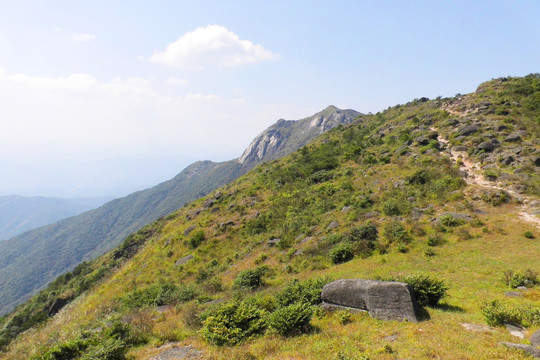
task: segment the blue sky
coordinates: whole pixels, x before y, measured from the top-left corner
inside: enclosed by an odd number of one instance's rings
[[[473,91],[480,82],[504,75],[520,76],[540,70],[540,2],[536,1],[194,1],[2,1],[0,5],[0,119],[3,129],[0,136],[0,194],[67,196],[122,195],[172,177],[191,162],[200,159],[220,161],[238,157],[254,136],[279,118],[296,119],[308,116],[331,104],[364,112],[375,112],[418,97],[450,96]]]

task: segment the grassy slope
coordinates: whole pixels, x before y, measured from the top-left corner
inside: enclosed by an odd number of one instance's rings
[[[192,310],[193,303],[180,304],[160,315],[149,309],[130,314],[134,326],[144,322],[149,344],[131,350],[132,357],[143,359],[156,352],[156,346],[169,341],[180,341],[194,345],[213,359],[241,358],[296,359],[337,359],[340,351],[345,358],[360,358],[364,353],[373,359],[413,358],[476,359],[518,359],[522,354],[497,345],[497,341],[513,341],[504,329],[478,333],[468,332],[461,327],[462,322],[484,323],[479,307],[484,300],[503,297],[508,289],[501,280],[505,270],[540,269],[540,244],[537,239],[525,239],[524,230],[531,230],[539,237],[533,225],[521,223],[517,215],[517,204],[511,203],[495,207],[469,197],[476,190],[457,181],[457,170],[445,154],[426,146],[410,145],[403,148],[409,141],[435,127],[446,133],[451,141],[475,141],[452,137],[448,119],[453,116],[440,109],[449,105],[467,108],[482,100],[489,99],[495,104],[504,97],[522,105],[505,105],[507,114],[480,115],[487,125],[492,121],[501,121],[530,131],[524,140],[538,140],[539,109],[525,105],[540,93],[538,88],[526,96],[514,90],[530,83],[529,79],[511,79],[505,82],[493,81],[480,86],[481,93],[444,101],[413,102],[364,119],[364,124],[339,129],[321,137],[307,148],[285,159],[263,165],[221,190],[224,195],[213,206],[219,210],[201,209],[207,199],[202,199],[167,217],[140,237],[146,242],[132,259],[123,262],[110,253],[91,264],[97,269],[104,266],[117,270],[106,276],[102,283],[67,307],[42,328],[23,334],[1,358],[6,359],[25,359],[44,350],[45,345],[72,338],[81,327],[114,311],[125,311],[118,307],[117,299],[135,288],[143,288],[160,280],[186,284],[195,283],[209,273],[208,279],[198,282],[200,300],[233,297],[232,280],[242,270],[252,268],[262,261],[273,270],[266,278],[267,285],[258,295],[272,294],[292,278],[310,278],[329,275],[334,278],[362,278],[422,272],[435,273],[447,280],[450,287],[449,296],[441,307],[427,310],[431,319],[417,324],[378,321],[363,315],[355,315],[351,324],[342,325],[333,314],[312,321],[316,329],[310,334],[287,338],[264,336],[233,348],[218,348],[205,343],[196,330],[183,325],[185,314]],[[332,265],[328,259],[329,246],[327,234],[342,232],[366,222],[363,214],[375,210],[383,211],[395,198],[401,215],[396,218],[382,214],[374,219],[380,231],[391,221],[401,221],[414,238],[405,254],[397,252],[397,243],[388,243],[381,234],[377,251],[368,258],[358,257],[342,265]],[[474,213],[472,209],[486,212],[475,217],[481,222],[443,229],[432,224],[431,218],[447,211]],[[205,231],[207,240],[196,249],[189,248],[184,231],[192,225]],[[443,230],[447,244],[434,248],[435,256],[425,257],[426,241],[429,234]],[[540,291],[532,289],[522,298],[504,299],[511,303],[540,305]],[[409,184],[400,182],[423,168],[428,172],[429,181],[425,184]],[[516,173],[526,173],[530,182],[529,193],[537,193],[538,172],[530,167]],[[282,238],[283,247],[270,247],[265,243],[272,235]],[[180,267],[174,261],[188,254],[196,256],[193,261]],[[225,286],[223,290],[212,290],[209,284],[212,278],[219,278]],[[302,232],[315,238],[306,244],[300,244],[296,239]],[[418,221],[413,219],[414,208],[425,209],[432,205]],[[335,230],[327,230],[326,225],[335,220],[341,225]],[[365,207],[365,195],[370,193],[373,204]],[[224,229],[218,225],[232,220],[235,224]],[[352,207],[348,214],[340,211],[345,204]],[[304,249],[304,255],[293,256],[294,250]],[[397,334],[395,342],[385,338]],[[501,171],[514,172],[512,166]]]

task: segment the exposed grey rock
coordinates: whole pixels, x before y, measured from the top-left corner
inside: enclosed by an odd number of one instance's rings
[[[420,145],[428,145],[430,141],[430,140],[427,136],[423,135],[422,135],[415,138],[414,141]]]
[[[350,211],[351,207],[349,206],[344,206],[341,210],[342,213],[348,213]]]
[[[522,326],[514,324],[505,324],[506,329],[507,329],[510,334],[521,339],[525,338],[526,329]]]
[[[190,346],[184,346],[176,347],[178,346],[173,346],[165,349],[158,354],[150,358],[149,360],[187,360],[202,359],[203,353],[196,349]]]
[[[530,341],[533,346],[540,347],[540,330],[537,330],[535,333],[534,332],[530,338]]]
[[[490,152],[494,150],[494,145],[490,142],[486,141],[481,143],[477,146],[477,151],[481,151],[482,150],[486,152]]]
[[[300,241],[300,244],[304,244],[309,242],[314,239],[312,238],[314,237],[306,237]]]
[[[481,325],[469,323],[463,323],[461,324],[466,330],[476,332],[492,332],[496,331],[494,329],[490,327],[485,325]]]
[[[369,212],[365,214],[364,215],[365,218],[375,218],[379,216],[380,214],[380,212],[376,211],[373,211]]]
[[[513,156],[509,154],[503,154],[501,157],[501,158],[500,162],[505,165],[509,165],[513,163],[515,160]]]
[[[520,135],[516,133],[513,133],[506,137],[503,141],[506,142],[520,142],[522,140]]]
[[[327,230],[329,230],[334,229],[339,227],[339,223],[337,221],[333,221],[327,226]]]
[[[418,321],[418,307],[414,293],[411,287],[407,283],[397,282],[372,280],[358,279],[341,279],[328,284],[323,288],[322,293],[323,306],[327,308],[344,307],[368,312],[373,317],[384,320],[396,320],[401,321],[406,320],[416,322]]]
[[[505,292],[504,295],[508,297],[522,297],[523,295],[523,294],[519,292],[515,292],[509,291],[510,292]]]
[[[501,342],[499,343],[509,348],[521,350],[535,358],[540,358],[540,349],[530,345],[512,343],[508,342]]]
[[[298,249],[300,250],[295,251],[294,256],[299,256],[303,254],[304,253],[302,249]]]
[[[468,149],[466,146],[458,145],[452,147],[452,151],[456,151],[463,152],[467,151]]]
[[[398,339],[398,335],[389,335],[391,336],[387,336],[382,339],[383,340],[387,342],[394,342]]]
[[[297,242],[299,242],[307,236],[305,234],[301,234],[294,240]]]
[[[468,125],[464,126],[458,130],[458,135],[463,136],[467,136],[472,134],[478,131],[479,129],[477,125]]]
[[[226,221],[228,222],[223,222],[219,224],[219,228],[223,229],[231,226],[233,226],[236,224],[232,221]]]
[[[183,265],[185,264],[194,258],[194,256],[192,255],[188,255],[176,261],[175,265]]]
[[[267,243],[269,246],[273,246],[276,245],[281,242],[281,239],[279,238],[272,238],[267,241]]]

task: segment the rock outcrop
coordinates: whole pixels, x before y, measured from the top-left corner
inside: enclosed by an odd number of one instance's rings
[[[335,309],[349,309],[359,311],[367,311],[372,317],[383,320],[394,320],[401,321],[406,320],[414,322],[419,321],[418,316],[418,307],[413,289],[408,284],[400,282],[359,279],[341,279],[328,284],[323,288],[322,293],[323,307],[330,310]]]

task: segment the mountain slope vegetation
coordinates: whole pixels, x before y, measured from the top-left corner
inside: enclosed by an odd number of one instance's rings
[[[255,141],[264,148],[266,153],[259,155],[255,154],[258,150],[257,146],[253,146],[244,153],[245,158],[241,163],[237,159],[219,163],[208,161],[200,161],[189,166],[172,179],[149,189],[137,192],[122,198],[113,200],[98,208],[75,217],[24,233],[0,244],[0,314],[7,312],[61,274],[72,269],[82,261],[92,259],[115,247],[131,233],[145,225],[181,207],[186,203],[205,195],[237,178],[259,163],[291,152],[323,132],[342,123],[350,123],[361,114],[353,110],[343,110],[332,107],[328,108],[310,117],[296,121],[279,121],[278,129],[272,128],[274,142],[267,142],[264,131]]]
[[[130,235],[120,247],[64,275],[0,321],[2,342],[7,345],[1,359],[148,359],[176,346],[195,349],[209,359],[484,359],[522,359],[524,354],[497,343],[517,340],[502,326],[505,321],[518,322],[532,332],[540,326],[540,295],[537,272],[540,267],[539,183],[540,169],[540,74],[517,78],[500,78],[481,84],[475,93],[431,100],[421,98],[331,130],[291,155],[259,166],[237,180]],[[419,323],[384,321],[346,312],[326,313],[316,306],[321,285],[337,278],[422,279],[447,291],[441,302],[427,303]],[[43,324],[21,334],[7,347],[22,327],[31,324]]]

